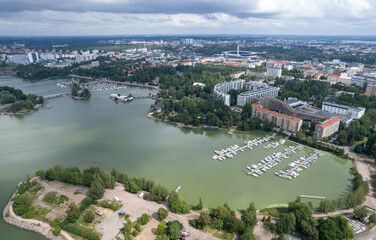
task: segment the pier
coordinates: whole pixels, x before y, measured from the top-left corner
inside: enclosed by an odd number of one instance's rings
[[[291,168],[286,171],[280,171],[279,173],[275,173],[276,175],[280,177],[288,180],[292,180],[292,177],[295,178],[299,176],[300,174],[298,173],[304,170],[302,168],[306,169],[312,164],[322,155],[319,151],[315,151],[313,155],[311,152],[311,155],[307,157],[308,156],[305,156],[301,157],[288,165]]]
[[[178,193],[182,188],[183,187],[179,186],[175,189],[175,193],[176,191]]]
[[[294,145],[296,146],[291,146],[285,149],[283,153],[279,152],[273,153],[272,155],[268,156],[263,160],[261,160],[257,163],[250,166],[246,166],[249,171],[244,171],[247,175],[251,175],[255,177],[257,177],[265,172],[269,170],[277,165],[285,159],[289,158],[292,155],[303,149],[303,145]]]
[[[231,146],[225,149],[217,150],[214,151],[216,154],[212,156],[212,159],[222,161],[227,159],[225,158],[232,158],[237,155],[239,154],[237,153],[243,152],[247,149],[251,150],[256,147],[263,143],[275,138],[276,134],[271,135],[273,136],[266,136],[262,138],[258,138],[244,142],[244,146],[241,147],[237,145]]]
[[[299,195],[300,198],[304,198],[315,199],[327,199],[325,197],[319,196],[304,195]]]

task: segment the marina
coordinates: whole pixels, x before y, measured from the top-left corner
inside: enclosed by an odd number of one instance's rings
[[[279,141],[275,141],[268,144],[269,145],[264,146],[264,149],[269,150],[267,149],[273,148],[277,148],[280,144],[284,144],[285,143],[285,139],[280,139]]]
[[[59,87],[70,87],[74,84],[80,84],[81,89],[82,88],[86,88],[91,92],[98,92],[111,90],[115,90],[126,89],[126,86],[121,84],[111,83],[107,82],[103,82],[83,83],[79,83],[79,82],[72,79],[73,80],[65,82],[57,83],[56,86]]]
[[[276,166],[280,163],[285,159],[290,158],[288,157],[296,153],[304,148],[302,145],[296,145],[294,146],[290,146],[285,149],[283,153],[281,152],[276,152],[268,156],[264,159],[259,161],[259,162],[246,167],[250,171],[245,171],[247,175],[251,175],[257,178],[259,176]]]
[[[322,156],[322,153],[318,151],[313,152],[315,153],[309,153],[309,155],[307,156],[303,156],[292,162],[293,163],[288,164],[288,167],[278,172],[275,172],[275,175],[284,179],[291,180],[294,178],[298,177],[303,170],[304,169],[306,169],[311,165],[316,162],[317,159],[321,156]]]
[[[257,138],[247,141],[244,142],[244,146],[241,147],[237,145],[236,144],[225,149],[217,150],[214,151],[216,154],[212,156],[212,159],[215,160],[223,161],[227,159],[228,158],[233,158],[233,157],[238,155],[239,152],[243,152],[247,149],[251,150],[263,143],[270,141],[270,140],[275,138],[276,134],[274,132],[273,135],[269,136],[269,135],[266,136],[261,138]]]

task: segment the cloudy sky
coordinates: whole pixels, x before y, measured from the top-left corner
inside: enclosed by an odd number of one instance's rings
[[[376,0],[0,0],[0,36],[9,35],[119,35],[142,34],[284,34],[319,35],[376,35]]]

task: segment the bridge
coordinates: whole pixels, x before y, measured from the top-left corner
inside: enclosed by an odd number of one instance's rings
[[[62,97],[66,95],[66,93],[57,93],[59,94],[54,94],[42,97],[45,99],[52,99]]]

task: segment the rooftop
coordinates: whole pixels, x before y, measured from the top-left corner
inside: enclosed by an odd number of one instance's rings
[[[323,128],[325,128],[341,120],[337,117],[332,117],[334,118],[331,118],[325,121],[320,124],[317,124]]]
[[[298,122],[302,121],[302,119],[295,117],[284,114],[279,113],[271,110],[265,109],[259,104],[254,104],[256,103],[252,104],[252,106],[257,108],[257,110],[268,113],[284,118],[290,119],[291,120],[298,121]]]

